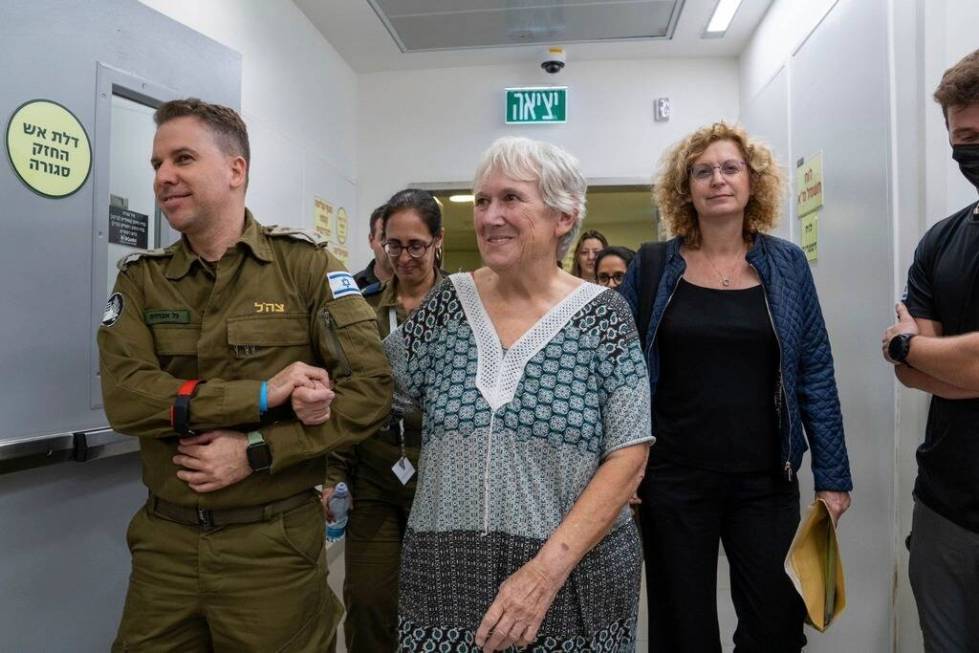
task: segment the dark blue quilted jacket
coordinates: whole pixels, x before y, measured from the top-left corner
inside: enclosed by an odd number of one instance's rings
[[[802,250],[790,242],[769,235],[758,235],[746,257],[748,262],[757,270],[763,286],[780,347],[782,396],[778,408],[782,458],[786,474],[790,475],[799,469],[804,451],[811,446],[815,490],[850,491],[852,483],[830,345],[809,265]],[[679,254],[681,239],[675,238],[667,242],[666,262],[653,305],[647,342],[652,345],[658,325],[687,264]],[[638,256],[630,266],[620,290],[637,316],[639,308],[639,260]],[[655,399],[659,371],[659,355],[655,346],[646,346],[651,395]]]

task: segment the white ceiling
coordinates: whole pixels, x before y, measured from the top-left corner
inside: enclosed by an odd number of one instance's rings
[[[724,38],[705,39],[701,36],[711,16],[716,0],[676,0],[682,7],[671,39],[638,39],[622,34],[627,40],[611,40],[615,35],[615,24],[626,24],[638,5],[672,5],[673,2],[646,2],[642,0],[559,0],[561,5],[587,5],[589,20],[603,22],[594,26],[591,33],[607,40],[583,43],[552,42],[546,44],[566,46],[569,67],[577,60],[661,58],[668,57],[734,57],[740,55],[773,0],[744,0]],[[292,0],[356,72],[363,73],[397,70],[487,65],[528,62],[538,64],[545,46],[538,44],[522,46],[486,47],[417,52],[403,52],[378,14],[366,0]],[[467,13],[458,11],[475,1],[412,0],[412,4],[424,10],[427,6],[426,20],[415,20],[411,26],[413,39],[425,44],[438,43],[437,34],[428,33],[446,29],[446,20],[432,19],[433,9],[449,7],[452,20],[457,21]],[[472,36],[459,42],[485,42],[489,36],[476,29]],[[527,5],[526,0],[507,0],[504,6]],[[408,0],[387,0],[383,5],[396,6]],[[556,0],[540,0],[535,4],[553,6]],[[474,7],[500,3],[481,0]],[[477,11],[470,14],[476,19],[485,13]],[[453,32],[460,32],[457,24]]]

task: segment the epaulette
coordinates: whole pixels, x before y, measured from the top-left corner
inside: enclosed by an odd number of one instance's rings
[[[172,255],[168,248],[158,248],[156,249],[139,251],[130,253],[121,258],[117,262],[117,267],[120,271],[125,269],[125,267],[144,257],[154,258],[158,258]]]
[[[380,293],[383,289],[383,284],[381,281],[377,281],[361,289],[361,292],[364,297],[369,297]]]
[[[322,248],[327,246],[327,240],[317,232],[313,231],[275,225],[270,225],[263,228],[266,235],[273,237],[287,237],[309,243]]]

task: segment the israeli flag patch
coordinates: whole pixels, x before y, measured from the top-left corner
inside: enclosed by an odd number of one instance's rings
[[[334,299],[338,299],[342,297],[355,294],[360,295],[360,290],[351,274],[345,271],[329,272],[327,277]]]

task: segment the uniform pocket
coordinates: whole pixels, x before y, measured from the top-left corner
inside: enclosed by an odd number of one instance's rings
[[[370,322],[376,329],[376,314],[369,304],[358,297],[351,297],[337,300],[330,303],[322,309],[321,316],[325,329],[325,346],[330,357],[337,361],[336,377],[350,376],[353,371],[347,355],[348,350],[355,351],[358,343],[357,339],[350,335],[351,327],[364,322]]]
[[[321,555],[325,554],[324,530],[325,526],[319,502],[310,502],[283,514],[278,518],[284,540],[290,548],[312,566],[316,566]]]
[[[181,326],[169,325],[151,326],[156,353],[160,356],[170,357],[175,356],[196,356],[198,343],[201,333],[200,325]]]

